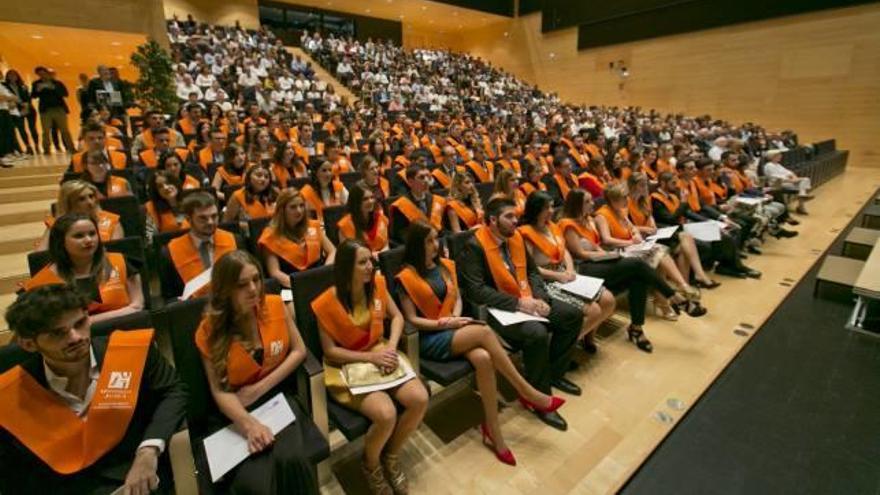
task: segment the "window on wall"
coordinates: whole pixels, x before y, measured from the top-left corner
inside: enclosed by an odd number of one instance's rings
[[[312,9],[270,2],[260,2],[259,7],[260,22],[271,29],[287,45],[299,45],[299,39],[304,31],[314,32],[319,30],[326,35],[331,33],[337,36],[347,37],[355,35],[355,18],[347,16],[334,14],[316,9]]]

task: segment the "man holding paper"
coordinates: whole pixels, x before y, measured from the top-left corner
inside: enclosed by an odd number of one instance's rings
[[[463,291],[468,301],[511,312],[519,312],[546,318],[550,322],[526,321],[504,327],[492,316],[489,323],[503,339],[523,348],[526,379],[541,392],[550,394],[551,386],[572,395],[580,395],[582,389],[563,376],[569,367],[572,351],[582,326],[583,313],[581,309],[548,297],[543,280],[532,258],[528,255],[523,237],[517,230],[516,203],[506,198],[494,198],[487,203],[485,213],[486,225],[476,230],[473,238],[465,244],[460,271]],[[544,412],[533,410],[537,417],[550,426],[563,431],[568,425],[558,412]]]
[[[163,453],[185,414],[186,394],[173,369],[152,344],[153,329],[117,331],[106,337],[92,339],[86,300],[72,286],[48,285],[24,294],[7,310],[6,319],[18,342],[3,349],[0,361],[0,489],[4,493],[47,493],[106,494],[122,487],[125,494],[174,493],[170,467]]]
[[[206,295],[210,287],[210,267],[223,255],[236,249],[239,242],[235,235],[218,228],[219,212],[214,198],[206,192],[196,192],[186,197],[182,203],[182,209],[191,227],[188,233],[174,239],[162,250],[160,275],[162,283],[162,296],[167,299],[177,298],[186,293],[194,297]]]

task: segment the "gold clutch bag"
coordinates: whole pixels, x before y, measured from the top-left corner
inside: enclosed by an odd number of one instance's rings
[[[342,369],[342,373],[349,388],[360,387],[387,383],[401,378],[405,375],[406,370],[398,358],[399,363],[397,368],[391,373],[387,374],[383,374],[379,368],[372,363],[364,362],[345,364]]]

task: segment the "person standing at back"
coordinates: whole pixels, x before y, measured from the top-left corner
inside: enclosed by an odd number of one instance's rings
[[[42,129],[42,147],[45,153],[50,149],[50,131],[54,126],[60,131],[63,142],[67,152],[73,152],[75,148],[68,126],[67,116],[69,110],[65,99],[68,95],[68,90],[62,82],[55,79],[54,73],[45,67],[39,66],[34,70],[39,79],[32,84],[31,97],[40,101],[38,106]]]

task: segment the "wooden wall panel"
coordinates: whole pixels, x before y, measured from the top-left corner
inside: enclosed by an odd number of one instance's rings
[[[82,0],[74,2],[67,0],[0,0],[0,21],[22,23],[63,26],[78,28],[146,34],[155,37],[165,33],[162,8],[162,0]]]
[[[874,141],[880,130],[880,10],[879,4],[813,13],[577,52],[577,29],[540,33],[541,14],[533,14],[440,38],[432,38],[427,30],[408,46],[442,46],[479,55],[548,91],[556,91],[564,100],[576,103],[643,106],[671,112],[706,113],[736,122],[754,121],[776,130],[792,128],[807,142],[836,137],[840,147],[852,150],[851,165],[880,167],[880,154],[875,149]],[[609,61],[625,60],[631,76],[625,80],[608,68]]]

